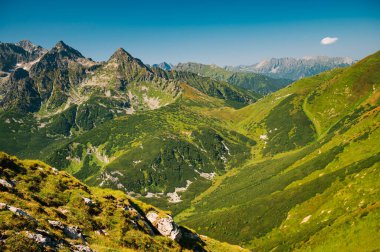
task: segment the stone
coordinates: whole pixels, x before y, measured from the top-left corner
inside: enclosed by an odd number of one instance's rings
[[[30,232],[31,231],[27,231],[26,236],[31,239],[32,239],[36,242],[44,246],[45,247],[47,246],[55,248],[57,244],[56,243],[53,239],[49,237],[42,234]]]
[[[64,234],[71,239],[84,239],[82,232],[81,234],[82,230],[78,227],[74,226],[75,227],[69,226],[65,226],[63,230]]]
[[[93,251],[89,246],[85,245],[74,245],[73,248],[74,246],[74,251],[77,252],[91,252]]]
[[[14,185],[7,181],[3,179],[0,179],[0,185],[7,188],[11,189],[15,186]]]
[[[0,210],[7,210],[7,204],[5,203],[0,203]]]
[[[89,207],[96,205],[94,203],[90,198],[82,197],[82,198],[84,201],[86,205],[91,206]]]
[[[149,211],[146,216],[147,218],[150,222],[158,231],[161,235],[165,236],[177,241],[181,239],[182,235],[178,225],[173,220],[172,216],[168,215],[160,216],[157,212],[153,211]]]
[[[15,214],[19,216],[22,216],[28,218],[29,220],[36,221],[36,219],[35,219],[26,212],[19,208],[13,206],[7,205],[7,209]]]
[[[59,221],[48,220],[48,222],[52,227],[57,228],[63,230],[65,226]]]

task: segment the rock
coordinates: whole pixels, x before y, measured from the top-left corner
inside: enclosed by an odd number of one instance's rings
[[[60,222],[61,221],[48,220],[48,223],[53,227],[62,230],[65,235],[71,239],[81,239],[85,242],[85,238],[83,234],[82,235],[82,231],[79,227],[75,226],[68,226]]]
[[[57,228],[63,230],[65,226],[59,221],[48,220],[48,222],[52,227]]]
[[[5,203],[0,203],[0,210],[7,210],[7,204]]]
[[[47,236],[41,234],[35,233],[28,231],[27,230],[26,236],[31,239],[32,239],[36,242],[44,246],[55,247],[56,247],[57,244],[56,243],[53,239]]]
[[[52,170],[54,175],[58,175],[59,174],[59,170],[57,168],[53,167],[51,167]]]
[[[10,211],[19,216],[22,216],[28,218],[29,220],[36,221],[36,219],[35,219],[26,212],[19,208],[13,207],[15,206],[6,205],[6,209]]]
[[[95,205],[95,204],[90,198],[82,197],[83,201],[84,199],[85,204],[91,207]]]
[[[161,235],[165,236],[177,241],[181,238],[182,234],[178,226],[174,221],[172,217],[173,216],[168,215],[160,216],[157,212],[153,211],[149,211],[146,216],[147,218],[154,227],[158,230]]]
[[[300,223],[300,224],[307,223],[312,216],[313,215],[309,215],[305,217]]]
[[[59,211],[63,214],[65,215],[65,214],[69,213],[69,210],[65,209],[66,208],[59,207],[58,210]]]
[[[9,182],[5,180],[1,179],[0,180],[0,185],[7,188],[12,189],[14,186],[12,182],[12,184]]]
[[[95,232],[97,235],[108,236],[108,234],[106,230],[104,229],[99,229],[101,230],[96,230]]]
[[[71,239],[83,239],[84,241],[84,235],[83,237],[82,231],[79,227],[73,226],[75,227],[65,226],[63,230],[64,234]]]
[[[73,248],[74,246],[74,251],[77,252],[91,252],[93,251],[89,246],[85,245],[74,245]]]

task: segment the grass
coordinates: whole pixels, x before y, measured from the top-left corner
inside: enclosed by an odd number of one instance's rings
[[[42,245],[25,236],[27,232],[40,233],[55,241],[61,241],[63,245],[58,248],[58,252],[72,250],[72,246],[76,244],[82,244],[101,251],[133,251],[138,250],[161,251],[190,251],[210,248],[219,251],[244,251],[240,248],[208,238],[198,238],[188,229],[181,227],[184,237],[177,242],[159,235],[152,235],[145,214],[153,210],[166,217],[167,213],[152,206],[127,196],[122,192],[108,189],[90,188],[83,184],[78,180],[64,172],[58,172],[43,162],[32,160],[21,160],[0,152],[0,179],[16,182],[13,188],[1,187],[0,202],[20,208],[34,219],[30,219],[5,210],[0,210],[0,230],[2,238],[0,249],[6,251],[23,251],[27,246],[28,251],[41,251],[45,249],[53,249],[53,245],[43,248]],[[50,225],[47,220],[59,221],[65,225],[80,227],[88,243],[68,237],[64,232]],[[86,204],[82,197],[92,198],[92,205]],[[101,235],[96,232],[103,229],[108,235]]]
[[[377,204],[378,194],[377,189],[370,194],[363,195],[355,193],[370,188],[374,189],[373,181],[360,183],[360,178],[369,170],[374,177],[378,177],[379,151],[377,143],[379,139],[379,109],[377,72],[372,68],[378,64],[377,53],[350,68],[333,70],[314,77],[301,80],[284,89],[261,99],[255,104],[227,115],[232,118],[234,113],[238,114],[231,122],[240,132],[257,140],[258,144],[252,148],[256,155],[244,165],[236,167],[216,181],[215,185],[193,200],[190,207],[175,217],[181,223],[213,237],[260,251],[291,251],[296,249],[310,251],[326,248],[336,248],[341,247],[353,251],[360,246],[367,251],[379,246],[356,242],[353,235],[356,231],[363,238],[371,230],[378,232],[373,224],[368,224],[374,228],[365,229],[366,220],[358,217],[354,214],[346,216],[340,209],[335,218],[320,222],[312,227],[300,224],[309,214],[306,207],[308,202],[318,201],[325,194],[323,202],[334,201],[334,197],[342,190],[346,190],[346,202],[356,211],[355,203],[359,205],[354,199],[362,195],[361,201],[369,202],[365,215],[373,216],[367,220],[373,222],[378,214],[376,208],[371,206]],[[310,110],[309,101],[315,90],[320,90],[317,98],[313,98],[315,102],[330,101],[329,96],[336,91],[324,88],[332,83],[338,87],[343,83],[347,83],[347,76],[355,76],[360,79],[363,71],[368,67],[369,77],[364,79],[374,87],[353,95],[351,106],[341,112],[338,122],[330,118],[319,119],[316,115],[317,111]],[[346,241],[332,239],[328,232],[335,232],[340,235],[347,234],[352,236]],[[358,184],[356,190],[348,190],[342,180]],[[338,210],[342,203],[337,203],[328,210],[333,212]],[[308,141],[298,143],[291,136],[302,137]],[[296,222],[288,222],[295,211],[298,215]],[[268,137],[266,144],[258,137],[266,133]],[[299,127],[298,133],[293,135],[294,127]],[[348,229],[345,223],[352,223],[352,229]],[[279,139],[293,143],[291,147]],[[325,247],[321,244],[324,239],[328,240]],[[342,107],[347,102],[343,98]],[[311,213],[311,223],[315,215]],[[278,127],[278,132],[272,130]]]

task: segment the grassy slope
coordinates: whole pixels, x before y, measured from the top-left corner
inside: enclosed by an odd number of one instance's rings
[[[240,131],[256,139],[259,143],[252,151],[256,158],[245,165],[216,180],[214,185],[192,202],[192,207],[176,216],[180,222],[212,236],[234,243],[238,243],[261,250],[290,250],[296,248],[317,248],[320,240],[326,239],[329,230],[340,235],[351,234],[350,240],[344,245],[352,251],[359,243],[352,241],[352,234],[357,231],[363,236],[370,231],[363,228],[379,216],[375,206],[378,202],[380,192],[374,187],[373,180],[360,182],[361,176],[368,171],[379,177],[378,166],[380,156],[378,146],[380,135],[379,128],[379,74],[379,52],[347,69],[335,69],[311,78],[301,80],[288,87],[260,100],[255,104],[242,109],[234,113],[230,111],[221,117],[229,118],[238,125]],[[336,214],[324,222],[312,217],[316,214],[308,210],[308,202],[317,201],[319,194],[333,201],[329,210]],[[318,117],[317,107],[327,103],[332,107],[340,101],[327,99],[343,88],[351,95],[349,99],[342,99],[339,114],[333,117]],[[291,133],[311,124],[313,131],[305,134],[318,140],[310,139],[299,146],[286,144],[291,138]],[[346,186],[351,182],[357,184],[358,189],[372,191],[361,196],[362,203],[355,200],[358,196],[355,191],[346,190]],[[345,192],[346,202],[349,206],[342,208],[338,199],[334,203],[335,195],[340,192]],[[305,214],[310,212],[312,216],[307,223],[313,225],[313,229],[301,228],[300,223],[309,214]],[[276,146],[271,138],[281,138],[281,135],[287,135],[282,144]],[[277,113],[279,118],[284,114],[283,121],[268,120],[273,113]],[[291,226],[287,225],[289,217],[292,213],[297,213],[296,219]],[[355,212],[369,212],[367,219],[360,218]],[[310,95],[319,91],[318,97],[309,105]],[[360,89],[356,86],[358,79],[363,80],[360,84],[364,86],[364,91],[355,92]],[[347,224],[341,224],[343,220],[358,229],[345,230]],[[326,243],[326,248],[334,248],[333,239]],[[261,134],[267,134],[268,140],[258,139]],[[287,123],[291,125],[279,131],[280,127]],[[284,105],[289,105],[293,105],[288,110],[284,110]],[[301,147],[308,142],[313,143],[306,147]],[[316,122],[324,123],[321,129]],[[272,134],[276,126],[278,134]],[[305,120],[305,115],[313,120]],[[337,229],[330,229],[332,224]],[[345,243],[339,240],[338,245]],[[369,244],[366,249],[371,250]]]
[[[42,251],[40,245],[25,237],[27,232],[48,234],[51,239],[65,241],[59,251],[66,251],[73,245],[84,244],[81,240],[70,239],[61,231],[49,225],[47,220],[59,221],[68,226],[78,226],[85,235],[89,246],[97,251],[130,251],[138,250],[161,251],[176,251],[198,249],[203,249],[213,251],[242,251],[241,248],[216,241],[210,238],[204,237],[194,239],[188,237],[176,242],[159,235],[151,235],[145,217],[146,212],[153,210],[163,215],[167,214],[158,209],[127,196],[123,192],[107,189],[89,188],[73,177],[64,172],[57,172],[49,166],[39,161],[27,160],[21,160],[0,152],[0,175],[3,180],[12,181],[16,185],[11,189],[1,186],[0,202],[20,208],[35,219],[33,220],[23,216],[16,215],[9,211],[4,210],[0,211],[0,231],[2,239],[0,250],[23,251]],[[83,197],[91,198],[94,205],[90,206],[85,204]],[[108,234],[102,235],[95,232],[102,229]],[[137,211],[125,210],[125,208],[136,209]]]

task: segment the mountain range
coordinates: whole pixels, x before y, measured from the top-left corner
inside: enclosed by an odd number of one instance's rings
[[[43,161],[21,160],[3,153],[0,157],[0,210],[2,240],[0,244],[5,249],[24,245],[16,241],[21,238],[33,250],[62,248],[81,251],[122,251],[126,249],[161,251],[195,250],[200,251],[241,251],[245,249],[263,251],[373,251],[379,248],[380,192],[377,185],[379,174],[379,119],[380,51],[353,64],[347,60],[339,67],[304,78],[277,79],[260,74],[192,63],[182,64],[164,70],[165,65],[149,66],[120,48],[105,62],[95,62],[60,40],[50,51],[25,41],[16,44],[0,43],[0,150],[25,159],[39,159]],[[233,246],[213,239],[239,245]]]
[[[273,58],[266,60],[260,62],[252,65],[228,66],[224,68],[231,71],[237,71],[258,73],[267,75],[271,77],[278,78],[284,78],[293,80],[297,80],[306,77],[318,74],[318,73],[339,67],[345,67],[353,64],[355,61],[348,57],[337,57],[318,56],[314,57],[292,58],[291,57],[283,58]]]
[[[255,92],[260,94],[265,95],[278,90],[290,84],[295,80],[314,75],[335,68],[344,67],[354,64],[353,60],[347,57],[334,57],[318,56],[316,57],[305,57],[300,59],[292,58],[273,58],[269,60],[265,60],[253,65],[230,66],[220,67],[216,65],[208,65],[190,62],[186,63],[181,63],[174,65],[164,62],[152,65],[168,71],[171,70],[191,72],[217,80],[225,81],[235,86]]]

